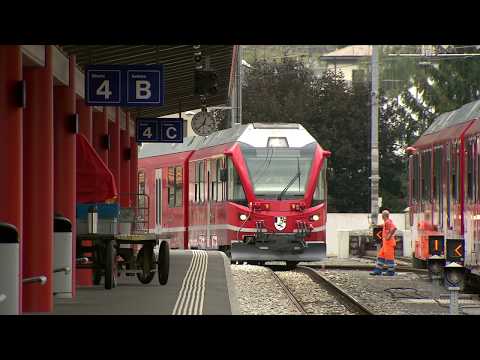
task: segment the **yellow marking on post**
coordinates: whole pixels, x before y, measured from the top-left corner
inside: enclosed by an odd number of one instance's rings
[[[462,245],[458,245],[460,246],[456,246],[458,247],[454,249],[454,251],[457,255],[457,256],[461,257],[462,255],[462,253],[458,251],[460,250],[458,249],[462,249]]]

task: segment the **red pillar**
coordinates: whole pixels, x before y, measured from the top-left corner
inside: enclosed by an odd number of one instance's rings
[[[136,202],[136,195],[134,195],[138,193],[138,174],[137,176],[138,170],[138,150],[135,136],[131,136],[130,139],[131,152],[130,183],[130,191],[132,195],[131,202],[132,200],[132,206],[135,206]]]
[[[108,156],[108,162],[109,168],[113,174],[115,178],[117,189],[120,189],[120,134],[120,117],[119,108],[115,108],[115,114],[114,121],[109,121],[109,133],[111,145]]]
[[[12,224],[17,228],[19,234],[20,246],[20,278],[22,278],[22,245],[23,240],[22,233],[22,183],[23,179],[22,162],[22,124],[23,112],[16,102],[15,95],[17,83],[22,80],[22,65],[21,50],[19,45],[0,45],[0,162],[1,166],[0,175],[0,221]],[[21,304],[22,298],[21,285],[19,291],[19,309]]]
[[[75,73],[75,57],[70,55],[69,62],[69,86],[55,86],[54,89],[54,199],[54,211],[69,219],[72,223],[72,234],[75,245],[76,233],[76,137],[71,128],[71,118],[76,112]],[[72,271],[72,285],[73,297],[75,297],[76,272]],[[73,246],[72,257],[73,264],[77,263],[75,258],[76,246]]]
[[[79,133],[83,134],[87,139],[90,144],[92,144],[93,124],[93,108],[86,105],[85,100],[81,98],[77,98],[76,105],[79,116]],[[92,269],[88,269],[76,268],[76,284],[79,286],[93,286],[93,273]]]
[[[120,158],[121,156],[120,165],[120,174],[121,178],[120,189],[120,203],[121,207],[131,207],[129,192],[130,192],[130,161],[126,155],[127,151],[130,147],[129,124],[129,115],[127,112],[126,117],[125,129],[120,130]]]
[[[93,120],[92,107],[86,105],[84,99],[78,98],[76,103],[77,109],[79,116],[79,132],[86,137],[90,144],[92,144],[92,137],[93,131],[92,126],[93,126],[92,122]]]
[[[24,111],[24,142],[23,147],[25,156],[23,167],[24,174],[23,249],[23,272],[25,277],[44,275],[47,276],[47,283],[43,286],[39,284],[27,284],[23,286],[23,296],[22,311],[27,312],[49,312],[53,310],[53,298],[52,294],[53,280],[53,252],[54,182],[54,167],[53,89],[52,62],[52,47],[47,45],[45,49],[45,67],[25,67],[24,72],[24,78],[26,82],[27,105]]]
[[[106,108],[103,108],[103,112],[93,111],[93,132],[92,139],[93,145],[99,155],[108,167],[108,149],[104,146],[103,141],[104,136],[108,134],[108,120],[107,115]]]

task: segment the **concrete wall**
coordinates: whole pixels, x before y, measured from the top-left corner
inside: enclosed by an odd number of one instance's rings
[[[366,213],[328,213],[326,234],[327,242],[327,256],[339,256],[339,247],[337,230],[355,230],[368,229],[369,225],[369,218],[370,214]],[[406,214],[400,213],[402,214],[392,214],[390,215],[398,230],[405,230],[406,222],[408,219]],[[379,224],[383,223],[380,214],[377,223]],[[408,248],[403,250],[408,252]],[[408,242],[407,247],[411,246]]]

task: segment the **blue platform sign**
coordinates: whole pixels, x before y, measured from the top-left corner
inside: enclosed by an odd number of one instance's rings
[[[90,106],[163,106],[165,94],[164,87],[164,70],[163,65],[87,65],[85,69],[85,96],[86,104]]]
[[[177,143],[183,143],[183,124],[184,122],[182,118],[137,118],[136,142]]]

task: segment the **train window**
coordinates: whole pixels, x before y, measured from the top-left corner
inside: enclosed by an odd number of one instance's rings
[[[205,199],[205,186],[204,172],[203,161],[199,161],[197,164],[198,168],[198,201],[202,203]]]
[[[211,196],[210,196],[212,201],[218,201],[218,193],[217,188],[218,190],[217,181],[217,162],[215,159],[211,159],[213,160],[210,160],[210,172],[211,176],[210,180],[211,192]]]
[[[452,147],[452,154],[450,163],[451,167],[451,195],[453,199],[453,200],[457,201],[458,199],[458,170],[457,166],[458,166],[457,146],[455,143]]]
[[[220,172],[222,165],[222,160],[219,158],[220,159],[216,159],[216,170],[215,174],[216,178],[216,200],[218,201],[222,201],[222,183],[220,179]]]
[[[476,140],[477,151],[476,152],[476,161],[477,171],[475,172],[476,176],[476,182],[475,180],[476,188],[476,193],[477,193],[476,197],[476,201],[477,203],[480,199],[480,187],[478,183],[480,180],[480,146],[479,142],[480,140],[478,137]]]
[[[139,173],[138,171],[138,193],[141,194],[145,194],[145,175],[144,171],[140,171]]]
[[[474,162],[473,151],[473,142],[469,142],[467,145],[467,196],[470,201],[474,200],[474,170],[473,172],[474,167],[473,160]]]
[[[421,162],[422,172],[421,185],[422,197],[422,201],[427,201],[427,202],[431,200],[431,151],[428,150],[421,153]]]
[[[240,204],[247,205],[247,202],[244,190],[239,176],[235,168],[231,158],[227,158],[228,179],[227,182],[228,186],[227,195],[227,199],[233,202],[239,203]]]
[[[418,155],[416,154],[414,155],[413,156],[413,166],[412,187],[413,196],[412,200],[416,203],[419,199],[419,166]]]
[[[195,162],[194,164],[195,178],[195,201],[196,203],[200,202],[200,187],[199,182],[200,176],[198,162]]]
[[[325,158],[320,172],[315,190],[313,197],[312,206],[315,206],[325,201],[327,190],[326,174],[327,166],[327,159]]]
[[[175,207],[175,168],[173,167],[169,167],[168,170],[168,185],[167,183],[168,189],[168,206],[171,208]]]
[[[183,168],[181,167],[176,167],[175,170],[175,207],[182,207],[183,195]]]
[[[155,195],[156,201],[156,207],[155,211],[156,215],[156,224],[159,225],[161,224],[161,180],[162,179],[158,178],[156,180],[156,188],[155,192],[156,196]]]

